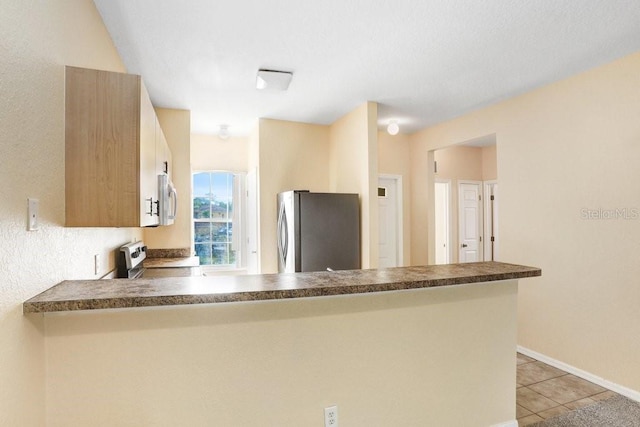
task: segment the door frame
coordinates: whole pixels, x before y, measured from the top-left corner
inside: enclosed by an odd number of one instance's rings
[[[452,239],[453,235],[452,230],[453,219],[452,198],[452,180],[450,179],[440,178],[436,177],[434,181],[434,190],[436,184],[446,184],[447,192],[447,212],[448,214],[446,219],[447,223],[447,234],[446,238],[447,250],[447,263],[453,263],[453,248]],[[434,240],[435,238],[435,232],[434,234]],[[435,207],[437,208],[437,203]],[[434,203],[435,205],[435,198]],[[435,215],[434,218],[435,221]]]
[[[498,182],[497,180],[488,180],[483,182],[483,187],[484,195],[488,195],[484,199],[484,216],[483,243],[484,249],[483,260],[487,261],[487,254],[491,254],[491,231],[493,231],[494,240],[493,249],[493,260],[496,261],[498,254],[498,229],[497,225],[498,217],[498,202],[497,197],[494,199],[493,222],[493,230],[491,230],[492,226],[491,221],[491,201],[489,197],[491,186],[495,185],[497,188]]]
[[[246,262],[245,266],[249,274],[258,274],[261,272],[260,265],[260,230],[259,197],[258,174],[257,168],[252,168],[247,173],[245,178],[246,198],[245,220],[246,228]]]
[[[404,242],[403,230],[404,232],[403,217],[403,205],[404,201],[403,192],[403,179],[402,175],[396,174],[378,174],[378,181],[376,184],[376,199],[377,197],[377,189],[379,186],[379,179],[387,179],[395,181],[396,197],[396,244],[397,244],[396,248],[397,266],[404,266],[404,252],[403,248]],[[380,205],[376,204],[377,208]]]
[[[478,248],[479,252],[478,261],[484,261],[484,240],[483,236],[484,224],[484,210],[483,181],[469,180],[457,180],[458,201],[457,240],[458,258],[458,262],[461,262],[461,248],[461,219],[463,216],[463,203],[461,202],[462,194],[460,190],[461,185],[465,184],[478,185],[480,200],[478,200],[478,222],[477,229],[480,240],[478,243]]]

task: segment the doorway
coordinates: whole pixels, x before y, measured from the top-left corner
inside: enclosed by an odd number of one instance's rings
[[[497,150],[496,135],[492,134],[430,151],[427,159],[429,166],[427,173],[427,186],[431,189],[427,197],[427,256],[429,264],[442,264],[448,254],[444,251],[447,230],[449,234],[449,263],[456,263],[491,260],[492,255],[496,260],[497,246],[497,200],[493,200],[493,206],[485,204],[485,191],[488,199],[486,203],[491,203],[491,195],[497,195]],[[448,231],[445,225],[446,212],[443,207],[445,197],[444,182],[450,182],[449,193],[449,218]],[[460,184],[472,184],[471,187]],[[487,183],[491,185],[487,190]],[[494,241],[492,246],[492,233]]]
[[[436,179],[434,192],[435,202],[435,264],[447,264],[451,263],[451,184],[451,180]]]
[[[402,177],[399,175],[379,175],[377,192],[379,213],[379,253],[378,268],[388,268],[401,266],[403,257],[402,214]]]

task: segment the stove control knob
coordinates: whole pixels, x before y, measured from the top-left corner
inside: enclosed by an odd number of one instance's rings
[[[139,257],[140,253],[139,249],[137,250],[131,254],[132,259],[133,258],[135,258]]]

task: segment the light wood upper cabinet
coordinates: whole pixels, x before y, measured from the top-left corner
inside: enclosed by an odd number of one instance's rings
[[[130,227],[153,226],[158,224],[158,160],[156,154],[159,127],[156,115],[140,76],[72,67],[66,67],[65,131],[65,179],[66,225],[81,227]],[[168,154],[161,154],[164,159]]]

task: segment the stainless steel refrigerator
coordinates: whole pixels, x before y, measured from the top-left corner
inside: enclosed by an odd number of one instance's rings
[[[314,271],[359,269],[361,265],[360,260],[360,215],[359,198],[357,194],[330,193],[314,193],[307,191],[289,191],[278,194],[277,246],[279,272],[309,272]]]

